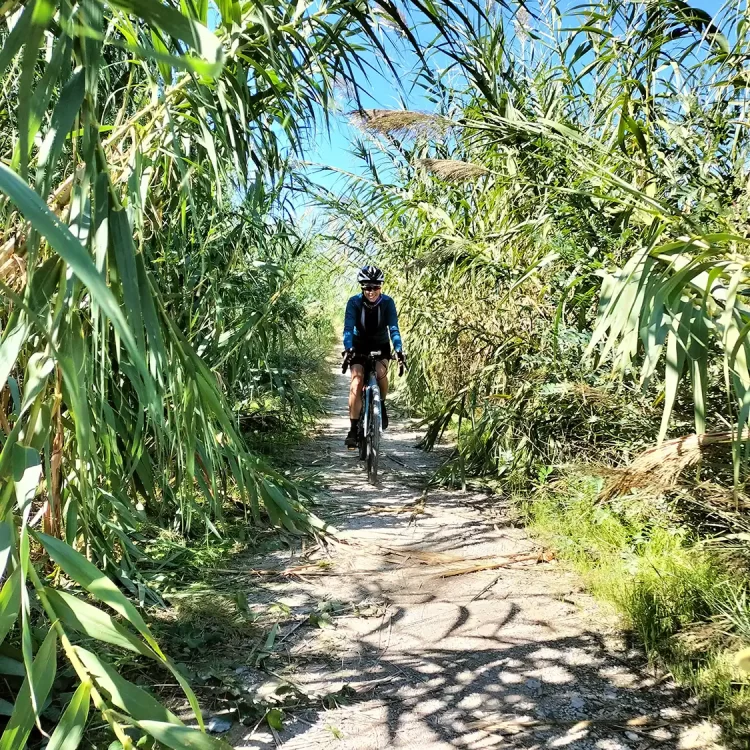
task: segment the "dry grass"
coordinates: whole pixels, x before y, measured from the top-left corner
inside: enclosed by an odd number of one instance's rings
[[[691,489],[691,498],[696,502],[701,502],[709,508],[731,513],[733,517],[740,513],[750,510],[750,497],[744,492],[708,480],[702,482]]]
[[[379,506],[368,506],[356,515],[370,516],[371,515],[390,514],[392,513],[398,515],[404,513],[421,514],[425,513],[424,506],[414,503],[415,504],[403,505]]]
[[[480,165],[468,162],[457,160],[435,159],[425,158],[413,160],[415,165],[422,168],[446,181],[453,182],[463,182],[479,178],[490,173],[488,169]]]
[[[462,565],[449,567],[438,574],[443,578],[469,574],[513,566],[522,563],[530,563],[537,564],[543,562],[548,562],[554,559],[553,555],[544,553],[524,554],[518,554],[482,559],[471,565]]]
[[[608,477],[600,497],[606,501],[637,488],[658,492],[674,488],[682,472],[700,461],[705,450],[711,445],[730,443],[736,436],[730,431],[693,434],[668,441],[648,449],[642,453],[626,469],[611,469],[607,471]],[[740,438],[744,441],[750,438],[750,431],[745,431]]]
[[[420,135],[431,137],[441,136],[452,126],[448,119],[425,113],[406,110],[392,110],[370,109],[352,113],[353,120],[357,126],[364,130],[392,136],[406,137]]]
[[[13,237],[0,246],[0,281],[8,286],[16,292],[20,292],[23,288],[27,280],[26,271],[26,261],[25,257],[19,254],[16,242],[16,238]]]
[[[390,547],[361,543],[350,540],[328,540],[334,544],[356,549],[361,554],[372,556],[375,567],[369,568],[359,568],[353,571],[344,566],[339,568],[329,560],[322,560],[291,566],[281,569],[252,569],[245,572],[249,576],[266,576],[282,578],[305,577],[347,576],[354,572],[358,574],[382,572],[382,564],[397,566],[401,568],[427,566],[433,568],[437,577],[449,577],[496,569],[526,563],[535,564],[552,561],[555,556],[550,550],[539,548],[522,553],[494,556],[465,557],[460,555],[407,547]]]
[[[153,614],[154,619],[164,626],[186,630],[194,633],[216,632],[227,641],[242,641],[258,634],[254,619],[241,611],[232,597],[214,593],[209,596],[196,596],[174,601],[171,607],[165,610],[157,610]]]
[[[404,568],[411,566],[423,565],[435,568],[435,574],[440,577],[450,577],[507,567],[521,563],[534,563],[549,562],[554,559],[554,555],[550,550],[537,549],[527,552],[496,556],[465,557],[460,555],[406,547],[391,547],[345,542],[351,546],[355,546],[370,554],[380,557],[384,562]]]

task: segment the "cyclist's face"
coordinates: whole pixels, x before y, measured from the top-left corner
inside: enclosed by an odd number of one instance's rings
[[[363,293],[368,301],[371,303],[376,301],[381,295],[381,287],[373,285],[367,285],[362,287],[363,289]]]

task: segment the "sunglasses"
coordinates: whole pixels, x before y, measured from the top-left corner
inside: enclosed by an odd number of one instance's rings
[[[377,291],[381,289],[381,285],[373,286],[370,285],[366,286],[362,286],[363,290],[368,292]]]

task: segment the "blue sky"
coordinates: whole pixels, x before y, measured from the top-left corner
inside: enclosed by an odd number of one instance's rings
[[[403,89],[395,79],[392,73],[372,55],[367,58],[374,68],[379,68],[381,72],[376,70],[368,72],[367,81],[362,74],[358,80],[366,92],[361,96],[364,108],[379,108],[386,109],[406,107],[412,109],[429,112],[433,110],[433,106],[420,89]],[[351,141],[358,131],[349,122],[348,118],[344,112],[330,114],[330,130],[326,131],[325,127],[321,124],[305,155],[307,161],[326,165],[346,171],[357,171],[357,166],[350,150]],[[395,52],[390,60],[399,72],[401,81],[407,87],[410,79],[409,74],[414,62],[414,56],[404,47],[403,52]],[[717,0],[694,0],[690,4],[707,12],[713,16],[720,11],[721,3]],[[331,173],[318,172],[311,175],[315,181],[329,187],[334,187],[337,180]],[[572,0],[571,5],[577,4]]]
[[[412,68],[416,57],[405,48],[402,52],[393,54],[390,61],[400,74],[397,81],[392,71],[371,53],[367,53],[364,57],[369,66],[366,74],[359,72],[357,79],[361,88],[360,95],[362,106],[366,109],[386,109],[405,108],[422,111],[432,111],[434,107],[421,89],[410,86]],[[355,108],[350,102],[344,101],[339,102],[342,111],[330,113],[330,130],[321,122],[305,155],[306,161],[337,168],[346,171],[351,171],[357,166],[350,152],[351,141],[360,131],[350,123],[349,117],[346,113]],[[336,174],[318,172],[313,175],[315,180],[328,187],[334,186],[337,180]]]

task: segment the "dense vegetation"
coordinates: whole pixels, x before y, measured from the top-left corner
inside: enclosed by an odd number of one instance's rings
[[[319,198],[335,214],[343,241],[369,248],[391,272],[391,289],[400,303],[413,365],[402,400],[425,415],[428,448],[447,430],[458,446],[441,474],[454,482],[481,475],[502,493],[514,495],[533,524],[589,575],[594,586],[625,612],[653,654],[720,707],[738,732],[747,728],[748,684],[734,657],[748,641],[747,426],[750,414],[747,273],[748,216],[747,21],[741,4],[727,3],[717,19],[681,3],[597,3],[569,10],[549,4],[511,14],[501,7],[472,4],[470,10],[420,5],[420,38],[436,39],[426,55],[434,112],[373,110],[360,113],[362,174],[341,193],[322,192]],[[616,468],[670,435],[677,438],[645,453],[625,471]],[[608,483],[597,499],[601,483],[584,475],[603,475]]]
[[[107,653],[126,649],[170,670],[198,711],[191,689],[153,637],[135,601],[158,596],[149,584],[149,542],[164,531],[219,539],[238,517],[299,533],[321,523],[303,508],[301,491],[261,455],[283,430],[303,424],[316,410],[315,372],[330,342],[330,311],[319,293],[330,268],[320,235],[387,266],[389,291],[398,299],[412,366],[401,400],[427,420],[427,448],[449,429],[458,447],[441,476],[453,481],[482,476],[502,493],[523,493],[523,511],[630,616],[646,644],[738,721],[747,704],[748,683],[731,658],[750,639],[747,592],[746,429],[750,415],[750,351],[747,297],[748,24],[741,4],[729,2],[716,20],[678,0],[638,4],[607,0],[567,11],[552,4],[508,5],[340,0],[326,4],[183,1],[9,1],[1,5],[0,183],[0,441],[0,635],[5,680],[0,711],[10,716],[0,748],[22,748],[39,721],[52,736],[48,748],[75,747],[93,704],[124,748],[140,733],[168,747],[220,747],[219,741],[191,729],[116,671]],[[309,129],[327,119],[335,94],[348,91],[364,134],[355,149],[364,169],[339,192],[324,191],[293,169],[289,157],[303,153]],[[435,107],[429,112],[361,110],[356,93],[372,58],[410,47],[415,81]],[[43,712],[56,677],[75,690],[55,730]],[[297,225],[301,189],[313,200],[326,226],[320,234]],[[624,472],[612,469],[658,441],[692,432],[700,437],[663,443]],[[597,471],[608,479],[607,490],[586,476]]]

